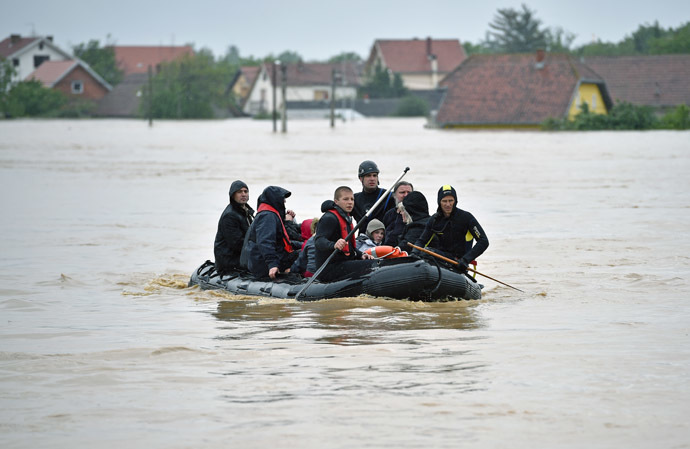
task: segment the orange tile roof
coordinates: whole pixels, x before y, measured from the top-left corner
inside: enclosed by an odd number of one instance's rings
[[[537,68],[535,54],[507,54],[505,55],[472,55],[442,81],[441,85],[447,88],[447,93],[439,109],[436,119],[440,125],[458,124],[463,125],[506,125],[537,125],[549,117],[563,118],[567,113],[579,82],[584,81],[599,84],[607,106],[611,103],[602,78],[585,65],[576,61],[568,55],[548,54],[541,69]]]
[[[254,84],[254,82],[260,71],[261,66],[242,66],[240,69],[245,78],[250,86]]]
[[[125,75],[136,73],[147,73],[148,65],[152,66],[154,73],[158,65],[164,62],[169,62],[186,55],[193,55],[193,48],[190,46],[114,46],[115,56],[119,68],[123,70]]]
[[[58,81],[71,69],[78,63],[73,60],[67,60],[63,61],[45,61],[33,72],[26,79],[34,79],[41,82],[46,87],[51,88]]]
[[[431,72],[431,64],[428,56],[429,52],[437,57],[438,71],[447,73],[456,68],[466,57],[464,49],[457,39],[429,39],[397,40],[376,40],[374,46],[379,48],[384,61],[387,68],[397,73],[424,73]],[[369,63],[373,62],[371,56]]]

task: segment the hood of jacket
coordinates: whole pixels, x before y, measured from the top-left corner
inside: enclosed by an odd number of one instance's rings
[[[263,203],[267,204],[277,210],[282,218],[284,219],[285,213],[285,199],[291,195],[291,192],[281,187],[275,186],[267,186],[257,200],[257,206]]]
[[[418,191],[412,191],[402,201],[405,210],[411,218],[413,222],[429,217],[429,208],[428,203],[424,195]]]
[[[301,236],[305,241],[309,239],[312,236],[311,231],[311,225],[313,221],[313,219],[307,219],[302,222],[300,226]]]

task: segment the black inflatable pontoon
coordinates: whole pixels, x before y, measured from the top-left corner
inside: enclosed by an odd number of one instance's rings
[[[432,302],[481,299],[481,285],[470,279],[466,275],[450,269],[433,261],[411,257],[390,259],[377,259],[360,272],[352,273],[340,280],[329,282],[314,281],[299,297],[299,301],[312,301],[330,298],[357,296],[363,294],[394,299]],[[280,276],[276,281],[258,280],[245,273],[234,273],[229,275],[219,276],[212,261],[207,261],[193,272],[188,286],[199,285],[201,289],[222,289],[235,294],[293,299],[308,280],[295,275]]]

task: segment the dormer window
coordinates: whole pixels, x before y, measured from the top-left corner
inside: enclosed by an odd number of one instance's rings
[[[71,82],[71,92],[74,94],[82,94],[83,92],[83,82],[78,80],[76,80]]]

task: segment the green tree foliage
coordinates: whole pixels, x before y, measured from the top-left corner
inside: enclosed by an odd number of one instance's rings
[[[213,106],[225,108],[232,99],[227,91],[227,86],[233,74],[230,67],[225,64],[216,64],[212,53],[207,50],[202,50],[193,55],[189,55],[175,61],[163,64],[160,71],[153,79],[153,94],[151,98],[151,113],[154,118],[173,118],[177,119],[210,118],[214,117]],[[142,116],[147,116],[150,95],[146,87],[139,110]]]
[[[119,83],[123,77],[123,71],[118,68],[113,47],[109,46],[101,47],[98,40],[90,40],[87,44],[82,43],[73,47],[74,55],[84,61],[107,82],[113,86]]]
[[[329,63],[339,63],[344,61],[347,62],[354,62],[358,63],[363,61],[360,55],[354,52],[343,52],[339,54],[331,57],[328,60]]]
[[[687,105],[683,104],[678,106],[672,111],[663,116],[660,122],[660,127],[664,129],[685,130],[690,129],[690,109]]]
[[[573,53],[583,56],[611,56],[657,54],[690,53],[690,21],[676,29],[671,28],[665,29],[656,22],[652,25],[645,24],[639,26],[638,29],[618,43],[611,43],[599,41],[576,48]]]
[[[522,3],[522,10],[520,11],[510,8],[498,9],[497,13],[492,23],[488,24],[492,31],[488,32],[486,45],[492,50],[507,53],[519,53],[530,52],[540,49],[545,49],[547,42],[547,35],[545,30],[541,29],[541,21],[535,17],[535,13]]]
[[[587,103],[583,103],[581,112],[572,120],[565,119],[561,120],[551,118],[542,123],[542,129],[547,130],[645,130],[654,129],[659,127],[659,123],[652,108],[648,106],[638,106],[624,101],[613,106],[608,114],[598,114],[590,112]]]
[[[404,96],[407,92],[407,89],[404,85],[401,75],[396,73],[391,80],[389,71],[385,69],[384,70],[380,64],[377,64],[374,69],[374,73],[370,80],[363,86],[359,90],[360,96],[366,96],[369,98],[396,98]]]
[[[406,117],[428,116],[430,108],[428,102],[421,98],[413,96],[406,96],[401,101],[393,116]]]
[[[276,58],[282,62],[284,64],[297,63],[303,59],[299,53],[292,51],[287,50],[280,53]]]
[[[9,89],[11,85],[12,79],[16,72],[11,62],[6,60],[5,58],[0,57],[0,112],[5,112],[7,103],[9,96]]]
[[[47,116],[54,116],[59,115],[60,110],[67,102],[66,97],[60,92],[52,89],[46,88],[37,80],[17,82],[7,94],[2,105],[2,112],[8,117]]]

